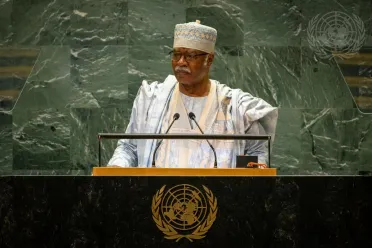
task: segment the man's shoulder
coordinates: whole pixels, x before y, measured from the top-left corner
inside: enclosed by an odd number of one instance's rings
[[[172,88],[174,87],[177,82],[177,80],[174,75],[168,75],[164,81],[163,82],[155,81],[150,82],[146,80],[143,80],[140,88],[138,94],[143,94],[150,97],[150,96],[154,96],[169,93]]]
[[[225,84],[223,84],[216,80],[214,80],[216,83],[219,91],[221,95],[225,96],[227,98],[235,98],[235,100],[241,100],[248,97],[252,97],[255,98],[249,92],[245,92],[239,88],[233,88]]]
[[[226,99],[232,108],[235,108],[240,111],[240,114],[246,114],[250,116],[250,119],[257,119],[262,117],[269,113],[277,111],[277,107],[274,107],[263,99],[257,96],[254,96],[250,93],[242,90],[238,88],[232,88],[226,85],[217,82],[218,87],[220,92]]]

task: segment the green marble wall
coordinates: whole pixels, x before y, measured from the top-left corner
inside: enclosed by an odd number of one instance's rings
[[[364,47],[372,46],[372,4],[367,0],[318,1],[310,0],[266,0],[262,1],[250,0],[95,0],[0,0],[0,80],[0,92],[19,92],[12,98],[0,97],[0,171],[1,175],[18,174],[88,174],[92,166],[98,163],[97,132],[125,132],[132,103],[142,80],[163,81],[167,75],[172,73],[168,53],[172,46],[174,25],[198,19],[204,24],[214,26],[218,31],[218,36],[216,57],[210,77],[235,88],[239,88],[264,99],[280,109],[277,133],[273,149],[272,165],[278,168],[280,174],[355,174],[360,170],[372,170],[372,115],[361,113],[356,106],[349,88],[337,63],[333,60],[323,60],[316,57],[306,40],[306,28],[310,19],[315,15],[337,10],[360,16],[365,23],[367,37]],[[103,163],[108,161],[116,145],[116,141],[103,141]]]

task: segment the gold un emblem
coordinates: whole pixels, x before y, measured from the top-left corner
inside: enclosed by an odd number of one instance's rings
[[[165,193],[166,184],[153,196],[152,205],[152,211],[153,219],[159,229],[165,234],[165,238],[178,241],[183,238],[193,241],[193,239],[200,239],[204,238],[207,232],[211,227],[215,221],[218,208],[217,207],[217,200],[210,189],[203,185],[204,193],[194,186],[186,184],[180,184],[168,189]]]

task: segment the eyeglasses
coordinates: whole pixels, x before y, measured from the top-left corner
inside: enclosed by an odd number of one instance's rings
[[[174,62],[178,62],[181,58],[183,55],[186,62],[192,62],[196,60],[199,56],[207,55],[209,53],[192,54],[184,54],[171,51],[169,54],[170,54],[172,59]]]

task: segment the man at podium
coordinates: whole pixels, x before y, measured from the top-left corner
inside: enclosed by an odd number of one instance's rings
[[[171,62],[174,75],[169,75],[163,83],[155,82],[150,84],[143,80],[135,100],[126,133],[165,133],[168,129],[168,133],[213,134],[233,134],[270,135],[273,142],[275,133],[277,118],[277,108],[273,107],[263,100],[237,89],[232,89],[216,80],[209,79],[209,71],[213,61],[217,34],[216,29],[202,24],[198,21],[175,25],[173,49],[171,53]],[[209,140],[210,146],[206,140],[163,140],[157,150],[158,140],[127,140],[121,139],[118,143],[113,155],[108,164],[110,166],[133,167],[151,167],[154,159],[156,167],[205,168],[214,168],[215,158],[211,145],[215,150],[217,158],[217,168],[224,168],[235,167],[238,155],[258,156],[258,162],[267,164],[268,154],[267,141],[259,140]]]

